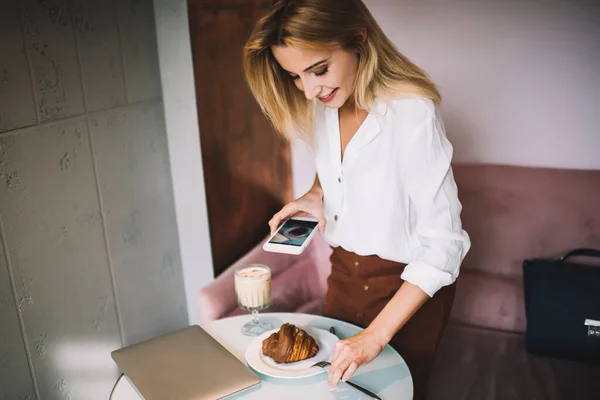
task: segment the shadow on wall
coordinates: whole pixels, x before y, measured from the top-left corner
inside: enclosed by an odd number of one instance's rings
[[[233,185],[230,191],[235,195],[221,197],[207,196],[207,206],[211,217],[209,221],[211,242],[215,274],[217,276],[261,241],[269,232],[268,220],[283,207],[282,194],[274,192],[275,188],[267,187],[249,174],[244,175],[232,173],[230,181],[221,183],[225,185]],[[225,225],[223,221],[231,221]]]

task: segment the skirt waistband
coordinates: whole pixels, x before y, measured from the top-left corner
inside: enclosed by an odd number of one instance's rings
[[[334,248],[330,258],[332,267],[337,272],[341,272],[348,275],[357,276],[366,278],[371,277],[394,275],[400,276],[407,264],[383,259],[381,257],[374,255],[362,256],[348,251],[341,247]]]

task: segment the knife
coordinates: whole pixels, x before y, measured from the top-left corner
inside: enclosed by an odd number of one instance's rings
[[[374,399],[378,400],[382,400],[379,396],[372,392],[348,380],[344,382],[346,383],[358,390]],[[329,331],[334,335],[336,335],[334,326],[331,326]]]

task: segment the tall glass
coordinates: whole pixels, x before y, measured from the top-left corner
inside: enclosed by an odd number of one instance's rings
[[[271,272],[268,266],[258,264],[253,264],[240,267],[235,271],[235,288],[238,306],[242,309],[252,314],[252,320],[241,327],[241,331],[244,335],[251,336],[258,336],[267,331],[273,329],[269,322],[260,320],[258,316],[259,312],[269,307],[271,302]]]

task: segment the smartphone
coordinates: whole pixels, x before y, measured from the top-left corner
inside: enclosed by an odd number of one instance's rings
[[[318,230],[318,223],[315,219],[307,217],[292,217],[284,222],[262,247],[265,251],[299,255],[302,253]]]

